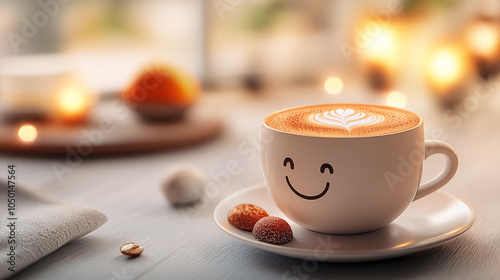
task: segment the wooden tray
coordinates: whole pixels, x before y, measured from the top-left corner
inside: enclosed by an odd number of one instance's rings
[[[67,155],[71,153],[76,153],[82,156],[147,152],[176,148],[196,144],[216,137],[222,131],[222,120],[198,113],[196,108],[192,108],[182,120],[170,122],[152,123],[144,121],[138,117],[137,113],[120,103],[106,102],[96,106],[85,124],[75,125],[68,125],[45,122],[24,122],[32,124],[37,128],[38,134],[36,140],[31,143],[25,143],[18,138],[18,130],[23,123],[0,123],[0,153],[31,154],[60,155]]]

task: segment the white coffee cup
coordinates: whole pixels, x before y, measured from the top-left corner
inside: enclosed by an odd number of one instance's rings
[[[420,120],[416,126],[399,132],[372,136],[334,137],[315,136],[286,132],[270,127],[264,121],[261,133],[261,156],[263,175],[272,198],[281,211],[291,220],[308,229],[319,232],[333,234],[352,234],[376,230],[389,224],[404,212],[411,202],[421,198],[444,186],[454,175],[458,166],[458,159],[456,153],[448,144],[438,141],[424,139],[423,119],[419,116]],[[424,160],[433,154],[443,154],[446,158],[444,170],[437,176],[428,182],[420,184]]]
[[[58,91],[73,77],[68,63],[63,56],[53,55],[28,55],[26,56],[19,56],[7,57],[2,60],[0,64],[0,111],[10,116],[36,116],[45,117],[53,115],[56,109]]]

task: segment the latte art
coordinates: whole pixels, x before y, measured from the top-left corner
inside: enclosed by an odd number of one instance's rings
[[[392,107],[364,104],[322,104],[291,108],[276,112],[268,116],[264,121],[265,125],[275,129],[289,133],[311,136],[324,137],[358,137],[373,136],[389,134],[411,129],[421,123],[421,119],[418,115],[406,110]]]
[[[310,115],[309,118],[310,121],[319,125],[338,127],[344,128],[350,131],[354,127],[371,125],[379,123],[386,119],[381,115],[373,114],[367,114],[364,112],[357,112],[352,109],[348,108],[346,109],[338,109],[316,114]]]

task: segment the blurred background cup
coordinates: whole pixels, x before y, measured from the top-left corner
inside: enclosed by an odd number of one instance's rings
[[[29,117],[40,118],[49,116],[53,111],[53,107],[56,99],[56,95],[64,82],[70,79],[71,75],[68,67],[62,61],[49,56],[22,56],[6,58],[2,62],[2,66],[0,69],[0,95],[3,113],[14,118]]]
[[[9,119],[49,119],[67,121],[80,121],[85,118],[92,102],[88,90],[73,72],[65,57],[58,55],[27,55],[7,57],[3,59],[0,70],[0,102],[2,115]]]

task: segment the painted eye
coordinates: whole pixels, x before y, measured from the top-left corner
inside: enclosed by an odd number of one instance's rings
[[[322,164],[320,169],[321,173],[325,173],[325,169],[328,169],[330,174],[333,174],[334,172],[333,168],[330,164],[326,163],[325,163],[323,164]]]
[[[293,171],[294,167],[294,163],[292,159],[288,157],[286,159],[285,157],[283,164],[285,168],[288,162],[290,165],[290,167]]]

